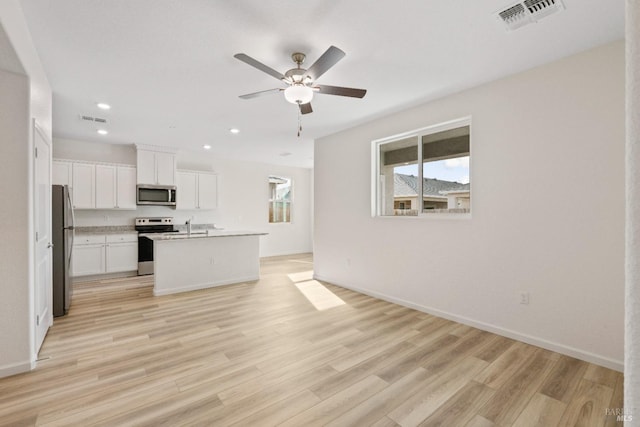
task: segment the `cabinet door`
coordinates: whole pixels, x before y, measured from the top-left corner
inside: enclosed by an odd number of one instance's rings
[[[176,195],[177,201],[176,209],[192,210],[196,209],[197,203],[197,174],[190,172],[177,172],[177,186]]]
[[[101,209],[112,209],[117,207],[116,200],[116,173],[117,169],[115,166],[97,165],[95,167],[95,188],[96,208]]]
[[[211,210],[217,208],[217,174],[200,173],[198,181],[198,207],[201,209],[206,209]]]
[[[95,196],[94,192],[95,184],[95,165],[91,164],[73,163],[73,204],[75,209],[90,209],[95,208]]]
[[[117,167],[117,181],[116,190],[117,188],[116,206],[121,209],[136,209],[136,168],[122,167]]]
[[[72,188],[72,162],[54,160],[52,163],[52,185],[67,185]]]
[[[138,246],[137,242],[132,242],[130,243],[111,243],[107,244],[106,253],[106,272],[109,273],[114,272],[135,271],[138,267],[138,256],[137,252]]]
[[[105,244],[94,244],[92,245],[74,245],[73,251],[72,270],[72,276],[79,276],[101,274],[105,273]]]
[[[154,151],[141,150],[137,150],[137,184],[148,184],[155,185],[157,182],[156,176],[155,155]]]
[[[169,153],[155,152],[156,166],[156,177],[158,185],[176,185],[175,168],[175,155]]]

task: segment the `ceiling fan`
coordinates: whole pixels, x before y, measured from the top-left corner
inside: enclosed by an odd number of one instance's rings
[[[314,92],[322,94],[335,95],[359,98],[363,98],[367,90],[351,88],[316,84],[316,80],[346,55],[342,50],[334,46],[330,46],[307,70],[301,67],[306,58],[305,54],[298,52],[292,53],[291,58],[298,66],[287,71],[283,74],[243,53],[236,54],[234,57],[280,80],[286,84],[287,88],[276,88],[239,96],[243,99],[249,99],[264,95],[275,93],[283,91],[286,100],[291,103],[298,104],[301,114],[308,114],[312,112],[311,102]]]

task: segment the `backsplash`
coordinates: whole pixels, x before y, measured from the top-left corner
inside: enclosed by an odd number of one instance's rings
[[[135,227],[132,225],[120,225],[116,226],[83,226],[75,227],[75,231],[79,234],[98,233],[124,233],[135,232]],[[222,228],[218,224],[208,223],[202,223],[198,224],[192,223],[192,230],[201,230],[218,229]],[[187,225],[178,224],[173,227],[181,232],[187,232]]]
[[[189,211],[172,209],[167,207],[159,206],[140,206],[135,210],[75,210],[75,225],[82,227],[109,226],[134,226],[135,218],[142,217],[173,217],[176,225],[183,224],[190,218],[194,224],[215,223],[219,222],[219,215],[217,211]]]

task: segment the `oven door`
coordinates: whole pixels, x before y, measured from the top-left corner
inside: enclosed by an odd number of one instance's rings
[[[149,275],[154,273],[153,250],[153,241],[145,236],[138,236],[138,275]]]

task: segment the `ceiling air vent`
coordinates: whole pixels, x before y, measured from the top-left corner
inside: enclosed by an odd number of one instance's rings
[[[86,115],[79,115],[80,120],[85,121],[101,123],[106,124],[107,122],[107,120],[103,118],[94,117]]]
[[[514,30],[530,23],[537,22],[547,16],[565,9],[564,5],[561,0],[525,0],[525,1],[517,3],[497,13],[498,17],[506,26],[509,31]]]

